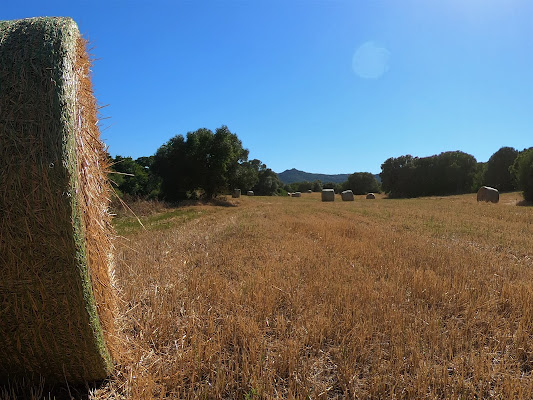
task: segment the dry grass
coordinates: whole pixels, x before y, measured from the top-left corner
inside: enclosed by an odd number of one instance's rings
[[[319,194],[305,194],[301,199],[249,197],[234,200],[238,207],[189,206],[142,218],[147,229],[131,226],[131,219],[118,218],[116,228],[126,236],[117,242],[117,280],[122,292],[121,327],[126,351],[120,360],[115,377],[90,395],[94,398],[178,398],[267,399],[271,398],[440,399],[532,399],[533,389],[533,208],[516,206],[519,194],[503,194],[499,204],[476,203],[475,195],[407,200],[366,199],[357,195],[355,202],[322,203]]]
[[[319,194],[310,194],[296,201],[286,198],[241,198],[235,208],[197,206],[179,210],[196,217],[168,216],[164,229],[134,229],[118,245],[117,278],[122,288],[123,335],[129,352],[123,358],[116,377],[93,395],[103,398],[120,394],[128,398],[369,398],[530,398],[533,391],[533,310],[533,209],[515,206],[518,194],[503,195],[500,204],[476,204],[475,195],[409,200],[366,200],[359,196],[355,202],[321,203]]]

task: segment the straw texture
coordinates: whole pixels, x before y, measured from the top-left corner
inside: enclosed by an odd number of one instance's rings
[[[37,379],[42,376],[49,381],[78,382],[97,380],[106,377],[112,368],[111,353],[115,347],[113,328],[115,301],[112,279],[111,244],[112,234],[107,206],[109,198],[105,149],[99,138],[96,101],[93,95],[90,77],[90,60],[76,24],[71,18],[33,18],[13,21],[0,21],[0,216],[0,381],[16,378]]]

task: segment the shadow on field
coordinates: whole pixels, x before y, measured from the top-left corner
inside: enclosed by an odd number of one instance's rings
[[[529,201],[524,200],[520,201],[517,201],[516,204],[517,206],[526,207],[533,207],[533,202]]]
[[[8,383],[0,382],[0,400],[9,400],[26,399],[31,400],[44,399],[67,400],[88,400],[91,392],[98,389],[104,382],[98,382],[82,385],[54,384],[47,384],[43,381],[39,383],[20,381],[12,381]]]

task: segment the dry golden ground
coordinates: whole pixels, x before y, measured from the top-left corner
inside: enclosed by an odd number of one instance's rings
[[[475,195],[405,200],[366,200],[360,196],[353,202],[322,203],[318,194],[304,194],[302,198],[246,197],[233,201],[236,207],[191,206],[152,215],[143,219],[146,231],[127,218],[116,219],[116,226],[125,237],[117,241],[117,277],[122,293],[122,330],[127,352],[122,356],[116,377],[92,395],[96,398],[122,395],[127,398],[301,398],[412,399],[533,398],[533,208],[515,206],[519,194],[504,194],[499,204],[476,203]]]
[[[401,200],[367,200],[357,195],[355,202],[321,203],[319,194],[303,194],[301,198],[269,197],[243,197],[232,201],[236,207],[192,206],[165,210],[142,217],[145,230],[132,218],[119,217],[114,222],[121,236],[116,242],[117,279],[122,297],[120,329],[125,350],[110,381],[90,395],[94,399],[116,398],[149,399],[155,398],[290,399],[294,398],[415,399],[533,399],[533,208],[516,206],[519,194],[503,194],[499,204],[476,203],[475,195]]]

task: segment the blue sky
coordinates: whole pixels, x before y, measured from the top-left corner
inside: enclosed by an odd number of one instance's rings
[[[5,1],[0,10],[0,20],[40,16],[71,16],[92,44],[94,57],[93,82],[98,103],[109,106],[102,110],[102,134],[111,154],[136,157],[151,155],[172,136],[205,127],[214,130],[223,124],[239,136],[251,157],[260,159],[276,172],[291,168],[320,173],[380,172],[380,165],[388,158],[402,155],[425,156],[451,150],[462,150],[475,156],[478,161],[485,161],[503,145],[520,149],[533,145],[533,2],[529,0],[265,0],[162,1],[118,0],[24,1]]]

